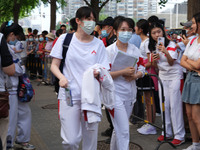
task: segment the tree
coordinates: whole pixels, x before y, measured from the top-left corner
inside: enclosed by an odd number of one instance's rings
[[[190,20],[191,20],[193,15],[199,12],[200,12],[200,0],[188,0],[188,4],[187,19]],[[169,1],[167,0],[160,0],[159,4],[161,7],[165,6],[165,4]]]
[[[188,8],[187,19],[190,20],[191,20],[193,15],[199,12],[200,12],[200,0],[188,0]]]
[[[27,16],[31,11],[33,9],[39,4],[39,0],[0,0],[0,22],[7,21],[11,19],[13,19],[15,23],[18,23],[19,18]]]
[[[56,11],[59,7],[63,8],[66,4],[65,0],[43,0],[41,1],[45,4],[48,4],[49,2],[50,6],[50,22],[51,20],[50,25],[50,31],[55,30],[56,28]]]
[[[84,0],[84,1],[89,7],[93,8],[96,14],[96,21],[99,21],[99,14],[101,10],[109,1],[110,0],[91,0],[89,4],[88,0]],[[116,0],[116,2],[120,2],[122,0]]]

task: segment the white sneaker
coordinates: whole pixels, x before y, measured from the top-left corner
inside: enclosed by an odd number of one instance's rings
[[[146,124],[145,126],[137,130],[140,134],[148,135],[149,134],[157,134],[156,128],[153,126],[149,124]]]
[[[200,150],[200,147],[198,146],[193,146],[193,150]]]
[[[185,149],[181,149],[184,150],[194,150],[193,147],[193,145],[191,145]]]
[[[191,144],[188,148],[184,149],[181,150],[200,150],[200,147],[192,145]]]
[[[145,124],[136,130],[139,132],[140,130],[144,130],[144,127],[145,129],[148,124]]]

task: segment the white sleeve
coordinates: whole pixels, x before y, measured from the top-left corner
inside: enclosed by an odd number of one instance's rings
[[[182,52],[184,52],[184,51],[186,47],[184,43],[182,42],[180,42],[176,44],[180,45],[179,46]]]
[[[168,46],[167,49],[171,57],[176,60],[178,58],[178,54],[176,44],[175,43],[171,41]]]
[[[58,39],[52,49],[50,55],[52,57],[60,59],[63,59],[62,55],[63,47],[63,43],[65,38],[67,34],[62,34]]]
[[[148,49],[149,41],[148,41],[144,43],[146,44],[144,45],[146,54],[149,54],[150,52],[149,47]]]

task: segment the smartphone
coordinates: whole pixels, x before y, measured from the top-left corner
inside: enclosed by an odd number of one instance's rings
[[[187,30],[182,30],[182,37],[183,35],[187,36],[186,31]]]
[[[158,37],[158,45],[161,45],[162,42],[162,45],[165,45],[165,38],[163,37]]]

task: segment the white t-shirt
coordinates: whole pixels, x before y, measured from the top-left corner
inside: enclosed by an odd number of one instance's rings
[[[136,90],[136,84],[135,80],[134,80],[130,82],[126,81],[124,77],[120,76],[119,77],[114,79],[115,91],[116,97],[116,101],[122,100],[121,101],[133,100],[134,103],[136,99],[137,88]],[[113,63],[116,56],[119,50],[117,49],[116,42],[114,43],[106,48],[106,49],[108,53],[108,57],[111,64],[111,69],[112,67],[112,63]],[[126,53],[130,55],[138,58],[138,61],[141,56],[142,58],[140,51],[135,45],[128,43],[128,47]],[[137,63],[135,69],[137,73],[137,71],[140,71],[144,73],[145,68],[143,67],[145,66],[138,66],[138,64]]]
[[[147,39],[142,42],[141,42],[140,46],[140,50],[143,58],[145,59],[149,58],[147,56],[148,53],[150,53],[148,46],[149,44],[149,38],[147,38]]]
[[[167,60],[167,58],[165,54],[159,51],[159,53],[160,59],[159,59],[157,64],[159,69],[159,76],[162,80],[166,80],[181,79],[183,78],[183,72],[179,62],[177,60],[178,56],[177,47],[176,49],[176,44],[174,42],[170,41],[170,42],[166,48],[168,51],[171,57],[175,60],[173,65],[171,67],[169,64]]]
[[[193,40],[190,40],[186,47],[185,51],[183,55],[187,56],[189,60],[190,59],[194,61],[197,61],[200,57],[200,43],[198,43],[198,38],[196,38],[193,42],[191,46],[191,41]]]
[[[68,49],[66,56],[65,63],[63,68],[63,72],[64,76],[68,79],[70,88],[72,95],[72,99],[75,100],[81,100],[81,93],[82,83],[83,73],[90,67],[97,63],[103,65],[106,69],[110,69],[109,64],[105,47],[102,41],[98,39],[95,36],[92,41],[88,43],[84,43],[78,40],[75,33],[73,36]],[[66,34],[64,34],[59,37],[50,54],[50,56],[54,57],[55,58],[62,59],[63,44]],[[60,87],[59,92],[58,99],[65,99],[65,89]]]

